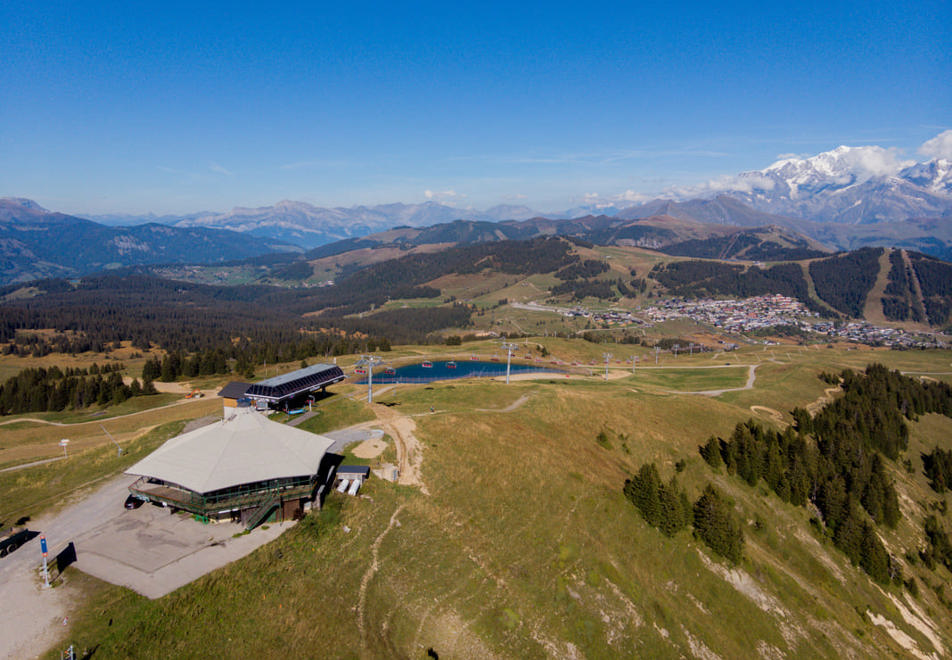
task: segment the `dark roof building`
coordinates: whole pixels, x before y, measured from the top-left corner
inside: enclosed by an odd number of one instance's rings
[[[225,385],[222,390],[218,392],[218,396],[222,398],[237,400],[245,397],[246,390],[252,385],[249,383],[233,381]]]
[[[345,380],[344,372],[337,365],[323,364],[317,364],[308,367],[284,374],[250,385],[245,393],[248,398],[267,401],[272,404],[290,399],[301,394],[322,390],[329,385]]]

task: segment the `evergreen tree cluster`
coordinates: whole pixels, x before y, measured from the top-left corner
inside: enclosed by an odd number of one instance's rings
[[[687,497],[678,484],[675,476],[666,484],[661,481],[657,468],[654,463],[645,463],[631,479],[626,480],[624,487],[624,494],[638,509],[645,520],[668,536],[672,536],[686,527],[691,521],[692,509]]]
[[[828,315],[828,311],[811,298],[803,270],[798,263],[777,264],[769,268],[749,267],[712,261],[691,261],[660,263],[653,267],[648,275],[667,288],[672,295],[697,298],[714,297],[726,295],[744,298],[770,294],[781,294],[797,299],[810,309],[821,315]]]
[[[730,504],[713,486],[708,485],[693,506],[679,485],[675,475],[666,483],[662,482],[655,463],[645,463],[631,479],[626,480],[623,491],[626,497],[639,511],[645,521],[670,537],[692,524],[696,536],[718,554],[735,563],[741,560],[745,540],[741,524],[731,509]]]
[[[346,333],[355,323],[349,315],[370,310],[396,298],[434,298],[441,292],[425,283],[449,273],[476,273],[488,269],[519,275],[554,271],[579,261],[568,242],[557,238],[540,238],[526,241],[508,241],[462,246],[431,254],[411,255],[369,266],[339,278],[334,286],[294,289],[258,285],[214,286],[173,281],[147,275],[134,269],[83,278],[73,284],[64,280],[49,280],[33,283],[39,294],[29,298],[11,298],[0,302],[0,341],[8,352],[43,354],[51,351],[68,352],[101,351],[121,341],[130,340],[134,347],[146,350],[155,346],[188,354],[214,349],[228,350],[237,337],[268,348],[263,350],[287,352],[292,344],[300,343],[301,334],[342,328]],[[429,334],[448,327],[466,327],[471,309],[458,305],[444,312],[431,309],[410,309],[394,315],[376,314],[359,319],[361,326],[373,325],[371,335],[393,342],[426,342]],[[52,339],[21,331],[56,330]],[[0,296],[16,288],[0,288]],[[332,348],[315,354],[333,354]]]
[[[931,453],[922,455],[925,475],[929,478],[932,489],[938,493],[944,493],[948,487],[952,487],[952,450],[944,450],[936,447]]]
[[[551,295],[558,295],[571,294],[574,300],[581,300],[587,297],[592,297],[602,299],[613,299],[617,297],[616,293],[612,288],[612,282],[605,280],[590,280],[578,279],[564,282],[555,286],[550,289]]]
[[[815,504],[835,544],[876,580],[885,584],[899,572],[876,534],[874,523],[895,527],[901,517],[896,490],[886,473],[883,455],[895,460],[906,446],[908,430],[903,418],[936,411],[952,417],[952,389],[941,383],[924,383],[888,370],[880,365],[870,365],[863,374],[844,371],[840,377],[845,395],[826,406],[813,418],[801,407],[792,412],[796,425],[781,432],[766,430],[753,420],[738,425],[727,441],[712,436],[698,451],[715,470],[722,465],[753,487],[762,478],[779,497],[796,505]]]
[[[866,299],[876,280],[879,272],[879,260],[884,248],[862,248],[862,249],[811,262],[809,268],[810,275],[814,282],[817,295],[835,309],[854,318],[862,318]]]
[[[591,278],[608,271],[610,267],[604,261],[591,259],[577,261],[560,269],[555,274],[556,277],[563,280],[570,280],[582,278]]]
[[[892,250],[889,256],[890,264],[890,270],[888,274],[888,282],[882,297],[883,313],[887,319],[901,321],[909,319],[918,322],[923,321],[923,312],[918,302],[914,284],[915,275],[906,263],[901,250]]]
[[[695,503],[692,511],[695,534],[716,553],[735,563],[739,562],[742,556],[745,539],[740,521],[731,509],[730,504],[716,488],[709,484]]]
[[[927,547],[919,553],[925,565],[931,570],[934,570],[937,563],[944,565],[952,572],[952,542],[939,521],[935,515],[929,515],[924,522],[924,528]]]
[[[16,414],[30,412],[58,411],[83,408],[93,405],[111,405],[120,403],[132,397],[157,393],[150,380],[141,385],[138,380],[133,380],[131,384],[125,385],[121,374],[122,364],[100,366],[93,364],[89,369],[61,368],[54,366],[47,368],[26,368],[0,385],[0,415]]]
[[[949,321],[952,310],[952,264],[918,253],[909,253],[910,260],[913,265],[921,290],[929,322],[935,325],[942,325]]]

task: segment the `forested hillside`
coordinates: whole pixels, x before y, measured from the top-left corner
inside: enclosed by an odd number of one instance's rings
[[[879,270],[879,258],[882,254],[883,248],[863,248],[863,249],[811,262],[809,270],[819,297],[835,309],[853,318],[861,318],[866,299],[876,280]]]

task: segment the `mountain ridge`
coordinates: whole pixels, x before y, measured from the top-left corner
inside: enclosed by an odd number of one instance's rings
[[[0,198],[0,283],[20,282],[49,277],[71,277],[117,266],[164,263],[203,262],[220,262],[256,256],[281,250],[300,250],[294,246],[271,240],[249,241],[246,235],[221,230],[198,228],[179,228],[157,223],[144,224],[131,227],[110,227],[78,217],[48,211],[31,200]]]

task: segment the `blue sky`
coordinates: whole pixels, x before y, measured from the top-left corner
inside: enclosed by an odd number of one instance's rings
[[[473,3],[397,4],[237,3],[202,8],[202,3],[46,3],[5,1],[0,14],[0,195],[32,197],[48,208],[77,213],[142,212],[171,213],[265,205],[287,198],[332,206],[432,199],[481,208],[500,203],[523,203],[544,211],[570,207],[592,192],[608,199],[627,190],[649,193],[769,165],[780,153],[812,154],[838,146],[878,144],[913,158],[919,145],[952,125],[952,3],[619,3]]]

